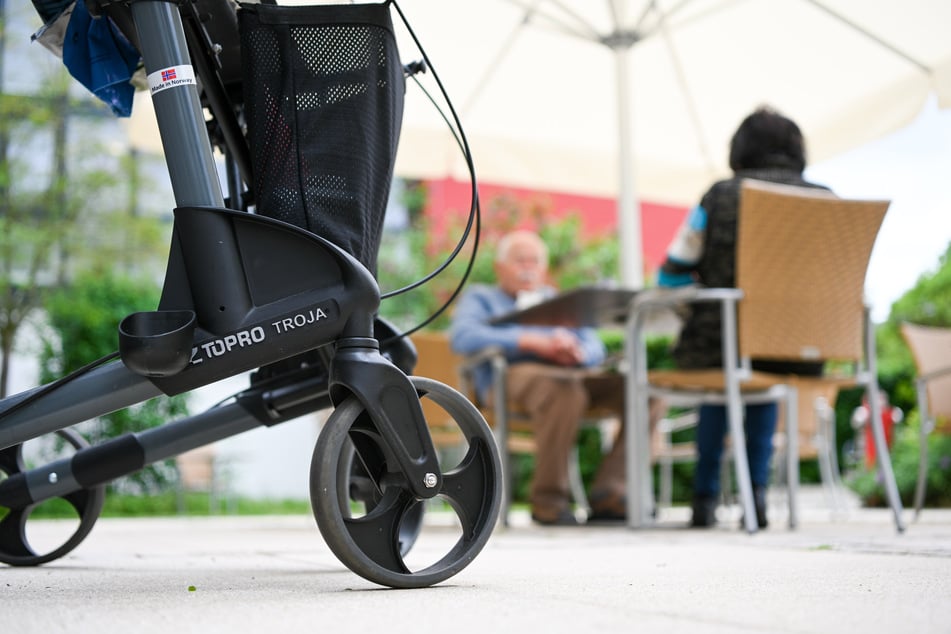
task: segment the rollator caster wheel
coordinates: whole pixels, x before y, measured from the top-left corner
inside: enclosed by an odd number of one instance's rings
[[[338,489],[337,493],[344,507],[341,511],[348,514],[351,519],[362,504],[364,514],[369,513],[380,504],[382,496],[375,482],[358,456],[352,442],[347,438],[338,467],[337,481]],[[424,512],[424,503],[419,502],[406,509],[398,528],[398,549],[401,556],[405,556],[414,545],[421,531]]]
[[[60,558],[78,546],[89,533],[99,516],[105,499],[105,485],[76,491],[62,497],[56,497],[18,507],[0,506],[0,562],[15,566],[36,566]],[[56,432],[0,451],[0,481],[31,468],[34,460],[42,460],[41,465],[52,462],[46,454],[57,452],[56,460],[63,457],[64,442],[74,451],[90,446],[83,437],[68,428]],[[50,519],[34,518],[33,522],[27,521],[42,506]]]
[[[406,481],[387,473],[385,445],[362,405],[352,396],[335,409],[320,434],[312,457],[310,490],[312,506],[319,529],[329,548],[353,572],[375,583],[396,588],[419,588],[442,582],[465,568],[483,548],[496,524],[501,498],[501,463],[493,435],[478,410],[459,392],[437,381],[418,377],[409,377],[421,398],[430,400],[445,411],[459,433],[458,460],[441,455],[442,487],[434,500],[417,499]],[[426,513],[432,511],[434,522],[423,522]]]

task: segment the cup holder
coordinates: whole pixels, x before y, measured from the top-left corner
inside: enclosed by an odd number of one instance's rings
[[[158,311],[134,313],[123,319],[119,325],[119,350],[121,359],[128,369],[137,374],[149,377],[164,377],[180,373],[190,362],[196,318],[194,311],[184,310],[182,311]]]

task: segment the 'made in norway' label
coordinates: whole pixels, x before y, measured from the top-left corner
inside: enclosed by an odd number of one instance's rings
[[[196,84],[194,71],[192,66],[188,65],[181,65],[164,68],[149,74],[147,78],[151,94],[154,95],[159,92],[172,88]]]

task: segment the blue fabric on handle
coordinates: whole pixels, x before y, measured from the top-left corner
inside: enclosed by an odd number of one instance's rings
[[[114,114],[121,117],[130,117],[135,89],[129,80],[139,64],[140,54],[107,17],[94,19],[89,13],[83,0],[77,0],[69,22],[63,47],[63,61],[71,75],[111,108]]]

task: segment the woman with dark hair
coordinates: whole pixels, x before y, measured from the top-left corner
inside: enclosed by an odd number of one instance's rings
[[[708,287],[733,287],[735,283],[735,256],[740,185],[744,178],[805,187],[828,188],[805,181],[802,175],[806,163],[804,141],[799,127],[791,120],[768,107],[760,107],[744,119],[732,138],[729,156],[733,177],[715,183],[691,211],[669,247],[658,277],[659,286],[698,284]],[[698,458],[694,478],[691,527],[709,527],[716,523],[715,513],[720,490],[720,463],[727,426],[724,406],[701,406],[697,431]],[[692,305],[673,352],[678,367],[692,369],[722,367],[720,306],[714,303]],[[745,407],[746,441],[758,526],[767,527],[766,495],[778,410],[775,403]],[[754,369],[776,373],[820,374],[822,366],[810,363],[790,365],[753,360]]]

